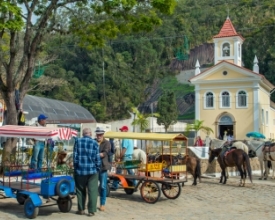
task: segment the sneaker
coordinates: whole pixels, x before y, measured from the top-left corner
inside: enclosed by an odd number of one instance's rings
[[[105,211],[105,206],[103,205],[101,205],[99,209],[101,211]]]
[[[84,215],[86,213],[82,210],[83,211],[78,210],[78,212],[77,210],[75,214],[80,215]]]
[[[93,213],[88,213],[89,218],[90,217],[95,215],[95,213],[91,212]]]

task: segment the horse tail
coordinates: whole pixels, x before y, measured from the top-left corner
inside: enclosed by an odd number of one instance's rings
[[[247,169],[248,175],[250,179],[250,180],[252,184],[252,173],[251,169],[249,156],[244,152],[243,155],[245,159]]]
[[[271,169],[272,167],[272,165],[271,161],[268,160],[267,163],[268,168]]]
[[[195,174],[199,179],[200,183],[201,181],[201,170],[200,159],[198,159],[196,160],[197,164],[195,170]]]

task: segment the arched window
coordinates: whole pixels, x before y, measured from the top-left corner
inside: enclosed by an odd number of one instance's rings
[[[208,92],[206,95],[206,103],[205,104],[206,108],[213,108],[214,106],[214,97],[212,92]]]
[[[230,47],[229,43],[224,43],[222,47],[222,53],[223,57],[228,56],[230,56]]]
[[[230,107],[230,96],[229,92],[226,91],[222,93],[222,107]]]
[[[247,105],[247,95],[245,91],[239,91],[238,94],[237,98],[238,102],[238,106],[241,107],[246,107]]]

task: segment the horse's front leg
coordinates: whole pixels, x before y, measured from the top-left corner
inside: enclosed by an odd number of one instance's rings
[[[262,180],[264,175],[263,170],[263,158],[259,158],[260,165],[261,171],[261,178],[260,176],[259,180]]]
[[[223,175],[222,175],[224,178],[223,184],[226,184],[227,181],[226,172],[224,168],[222,172]]]
[[[264,162],[265,169],[264,180],[267,180],[269,172],[268,163],[268,162],[266,159]]]
[[[221,172],[220,182],[218,183],[222,183],[223,177],[223,172]]]

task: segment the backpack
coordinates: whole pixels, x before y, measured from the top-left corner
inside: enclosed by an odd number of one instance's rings
[[[18,125],[24,126],[25,124],[25,116],[23,112],[21,110],[18,115]]]
[[[113,162],[113,156],[115,153],[114,139],[110,139],[109,141],[111,146],[111,148],[109,152],[108,153],[108,162],[111,163]]]

